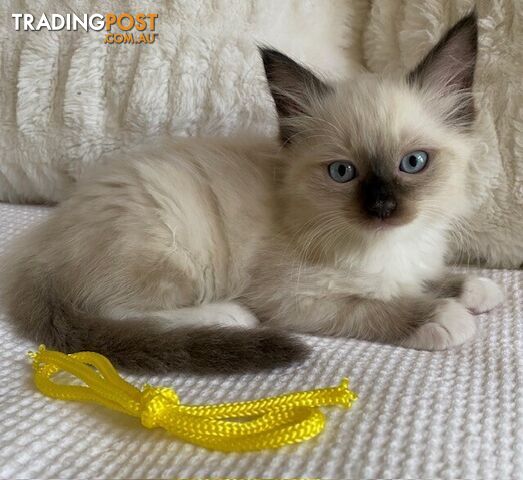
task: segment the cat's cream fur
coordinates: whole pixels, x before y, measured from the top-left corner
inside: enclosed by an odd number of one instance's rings
[[[255,328],[257,324],[293,331],[355,337],[424,349],[441,349],[460,344],[475,335],[473,314],[492,309],[502,298],[500,289],[489,280],[449,275],[445,269],[448,235],[468,212],[467,173],[471,160],[470,101],[454,83],[467,81],[470,51],[475,40],[475,25],[470,19],[455,29],[408,80],[363,76],[343,85],[329,86],[281,54],[265,49],[262,53],[269,82],[281,120],[281,143],[261,138],[158,140],[119,157],[85,177],[52,217],[18,245],[11,255],[7,299],[12,317],[26,334],[66,350],[92,348],[110,356],[118,363],[136,368],[205,370],[266,367],[302,355],[301,348],[275,331]],[[393,215],[385,219],[370,218],[360,203],[378,177],[398,202]],[[404,153],[422,149],[430,152],[430,162],[424,172],[413,176],[399,171],[398,164]],[[355,164],[359,177],[346,184],[335,183],[327,174],[328,163],[347,158]],[[440,58],[446,47],[459,62],[449,65]]]

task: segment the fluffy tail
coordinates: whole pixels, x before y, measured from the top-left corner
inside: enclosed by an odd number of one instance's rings
[[[297,340],[278,331],[269,329],[246,329],[230,327],[182,327],[160,332],[156,320],[148,320],[117,322],[100,319],[58,316],[54,315],[48,324],[48,329],[40,328],[37,341],[64,352],[88,350],[98,352],[106,356],[117,366],[135,371],[162,372],[175,371],[186,371],[196,373],[234,373],[256,371],[284,366],[304,358],[307,352],[306,347]]]
[[[260,328],[246,329],[230,327],[174,327],[169,331],[164,324],[154,319],[115,321],[88,316],[55,299],[54,295],[46,289],[46,282],[35,282],[34,271],[25,275],[16,275],[21,281],[17,281],[11,277],[8,287],[4,292],[10,316],[22,334],[47,346],[68,353],[79,351],[95,351],[106,356],[117,366],[134,371],[158,372],[183,371],[198,373],[235,373],[268,369],[284,366],[303,359],[307,356],[308,348],[294,337],[276,330]]]

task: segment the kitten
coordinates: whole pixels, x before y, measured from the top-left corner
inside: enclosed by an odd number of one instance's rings
[[[467,180],[473,142],[473,101],[470,94],[476,54],[477,33],[474,15],[457,24],[411,73],[401,78],[366,75],[332,86],[283,54],[266,48],[260,51],[280,122],[280,142],[259,138],[165,140],[136,149],[91,172],[47,220],[15,247],[9,262],[5,294],[10,315],[23,333],[62,351],[94,350],[107,355],[119,365],[134,369],[163,371],[181,369],[199,372],[253,370],[276,366],[304,358],[307,348],[282,330],[353,337],[421,349],[443,349],[461,344],[475,335],[473,314],[489,310],[502,301],[501,289],[489,279],[452,274],[444,268],[448,234],[469,211]]]

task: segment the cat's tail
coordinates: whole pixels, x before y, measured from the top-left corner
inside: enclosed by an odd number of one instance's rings
[[[208,326],[202,327],[166,327],[165,321],[154,319],[116,321],[90,316],[75,310],[64,302],[56,299],[54,295],[45,288],[46,282],[36,282],[31,274],[19,276],[24,279],[23,284],[11,281],[5,298],[9,314],[22,334],[48,347],[67,353],[79,351],[95,351],[108,357],[116,366],[136,371],[160,372],[183,371],[198,373],[236,373],[269,369],[280,367],[302,360],[307,356],[308,348],[293,336],[274,329]]]
[[[55,312],[47,328],[40,331],[37,340],[38,342],[67,353],[86,350],[98,352],[106,356],[117,366],[135,371],[159,372],[182,371],[197,373],[233,373],[250,372],[281,367],[306,358],[307,349],[303,344],[293,337],[276,330],[261,328],[248,329],[237,327],[206,326],[198,327],[174,327],[168,330],[159,330],[158,320],[128,320],[122,322],[93,318],[82,318]]]

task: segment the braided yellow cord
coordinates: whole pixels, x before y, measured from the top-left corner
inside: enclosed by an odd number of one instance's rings
[[[30,353],[33,363],[35,384],[42,393],[52,398],[96,403],[141,419],[142,425],[148,428],[162,427],[171,434],[186,441],[209,449],[230,452],[254,451],[299,443],[318,435],[324,428],[325,418],[318,407],[338,405],[349,409],[358,396],[348,389],[348,379],[343,379],[339,386],[294,393],[252,401],[207,405],[188,406],[180,404],[178,396],[172,389],[145,385],[142,391],[122,379],[107,358],[94,352],[81,352],[67,355],[60,352],[47,350],[43,344],[36,353]],[[53,382],[50,377],[63,370],[83,381],[86,386],[66,385]]]

